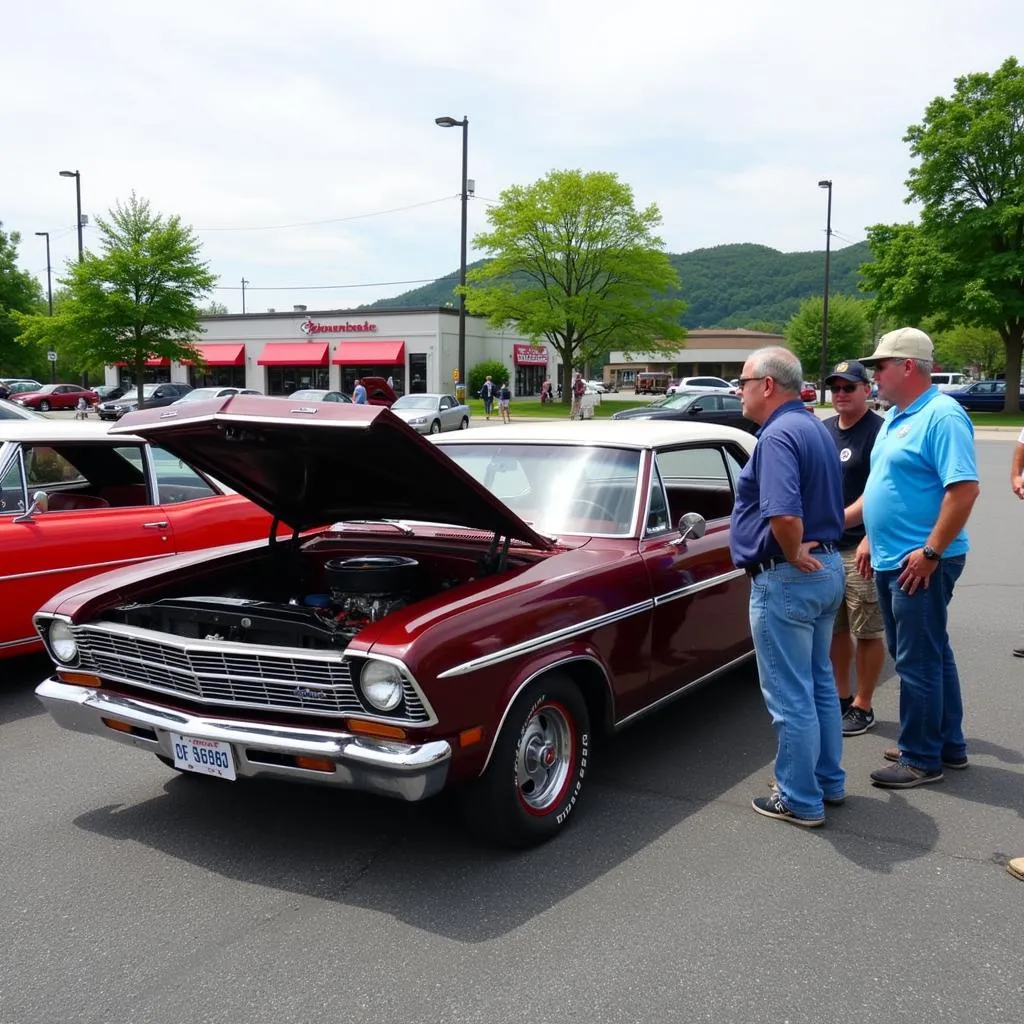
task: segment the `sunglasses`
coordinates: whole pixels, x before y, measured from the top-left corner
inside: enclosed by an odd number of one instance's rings
[[[828,386],[833,393],[840,392],[847,394],[854,393],[860,385],[851,383],[841,385],[835,384]]]

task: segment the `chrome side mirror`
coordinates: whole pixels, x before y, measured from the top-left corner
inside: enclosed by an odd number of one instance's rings
[[[15,523],[30,521],[36,512],[48,512],[48,496],[47,492],[40,490],[33,494],[31,503],[29,507],[25,512],[14,519]]]
[[[706,529],[706,520],[699,513],[691,512],[681,516],[677,527],[681,537],[671,542],[672,546],[682,546],[689,538],[698,539],[704,536]]]

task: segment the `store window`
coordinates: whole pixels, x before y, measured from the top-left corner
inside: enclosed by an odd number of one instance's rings
[[[286,396],[297,390],[328,390],[328,368],[324,366],[267,366],[267,395]]]
[[[398,396],[405,394],[404,379],[404,366],[392,364],[381,364],[383,365],[343,366],[341,373],[341,390],[345,393],[351,395],[354,389],[356,379],[367,377],[378,377],[386,381],[391,381],[391,386]]]
[[[548,378],[547,366],[516,366],[515,371],[515,393],[517,397],[539,395],[542,383]]]
[[[245,368],[241,366],[218,366],[208,367],[204,370],[192,365],[189,369],[189,382],[194,388],[209,387],[245,387]]]
[[[427,358],[426,353],[409,353],[409,394],[427,393]]]
[[[163,367],[145,368],[143,375],[143,384],[171,383],[170,368]],[[128,389],[136,387],[137,379],[132,371],[127,369],[119,369],[118,378],[118,385],[123,388]]]

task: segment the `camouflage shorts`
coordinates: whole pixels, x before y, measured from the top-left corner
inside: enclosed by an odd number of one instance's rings
[[[850,632],[857,638],[871,639],[884,637],[884,626],[878,603],[878,596],[874,578],[864,579],[857,570],[855,558],[856,549],[841,551],[843,560],[846,583],[844,600],[836,616],[833,633]]]

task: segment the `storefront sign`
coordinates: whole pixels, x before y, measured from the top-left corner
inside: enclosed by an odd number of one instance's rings
[[[514,344],[513,349],[515,365],[525,366],[548,365],[548,352],[545,346],[536,346],[529,344]]]
[[[377,325],[371,322],[353,323],[347,321],[342,324],[327,324],[307,319],[300,324],[300,330],[307,335],[313,335],[325,333],[356,333],[373,332],[377,330]]]

